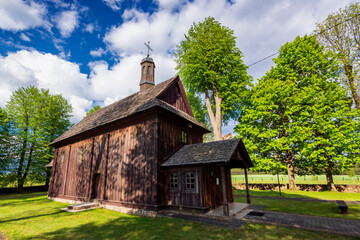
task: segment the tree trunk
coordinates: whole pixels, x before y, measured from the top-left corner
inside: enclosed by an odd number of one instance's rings
[[[27,146],[28,136],[28,123],[26,120],[26,125],[24,131],[24,137],[22,145],[20,152],[20,159],[17,173],[18,191],[22,192],[23,185],[24,183],[22,178],[23,166],[25,159],[25,155]]]
[[[352,65],[348,64],[345,64],[345,73],[347,77],[349,86],[352,94],[353,99],[355,103],[356,108],[359,110],[360,110],[360,100],[359,95],[358,93],[356,84],[354,78],[353,72],[352,68],[353,69]]]
[[[22,184],[21,189],[26,180],[28,172],[29,172],[30,167],[32,160],[32,156],[34,155],[32,155],[34,150],[35,140],[34,141],[36,134],[36,127],[33,131],[33,141],[32,139],[31,143],[28,159],[27,165],[25,171],[23,175],[21,176],[22,180],[21,179]]]
[[[326,169],[326,175],[328,190],[331,191],[337,191],[337,190],[333,181],[332,171],[332,167],[329,163]]]
[[[214,139],[217,140],[222,140],[223,138],[222,139],[221,120],[222,122],[221,109],[220,105],[222,99],[218,96],[217,91],[214,91],[215,104],[216,104],[215,108],[216,110],[216,114],[215,116],[211,105],[210,96],[208,90],[205,90],[206,106],[209,116],[211,125],[212,125],[213,130],[214,134]]]
[[[286,163],[288,171],[288,177],[289,185],[289,189],[296,189],[295,174],[294,172],[293,159],[291,155],[287,155]]]

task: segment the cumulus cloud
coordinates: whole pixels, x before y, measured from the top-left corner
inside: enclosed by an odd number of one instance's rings
[[[40,88],[50,89],[50,92],[54,94],[62,94],[66,99],[70,100],[75,96],[79,98],[88,99],[88,90],[89,88],[86,75],[81,73],[78,65],[64,60],[54,55],[48,53],[46,54],[35,51],[22,50],[15,53],[11,53],[5,57],[0,57],[0,94],[0,105],[4,106],[9,99],[11,92],[22,86],[34,85]],[[76,106],[82,107],[83,105],[80,104],[73,106],[77,114],[84,112]],[[76,114],[74,120],[80,120],[82,117]]]
[[[93,100],[103,106],[111,103],[139,91],[140,73],[140,62],[143,56],[139,54],[123,58],[120,62],[110,67],[105,61],[92,62],[89,64],[91,71],[89,76],[81,73],[78,65],[60,58],[55,55],[33,51],[22,50],[8,55],[0,57],[0,98],[0,106],[4,106],[9,99],[12,91],[21,86],[33,85],[40,88],[50,89],[50,92],[54,94],[61,94],[72,104],[74,112],[72,121],[76,122],[80,120],[84,117],[87,110],[91,108]],[[154,55],[156,67],[155,80],[157,84],[175,75],[173,62],[159,55]]]
[[[101,48],[97,48],[99,49],[93,50],[90,51],[90,55],[94,57],[101,57],[105,52],[105,50]]]
[[[121,9],[121,3],[124,1],[122,0],[103,0],[104,3],[112,9],[112,10],[117,11]]]
[[[93,23],[89,23],[91,24],[87,24],[85,28],[85,31],[91,33],[94,31],[95,27]]]
[[[69,37],[71,34],[79,24],[79,19],[78,12],[74,10],[70,10],[68,11],[64,11],[60,13],[56,18],[55,16],[56,25],[60,32],[63,37]]]
[[[16,31],[23,30],[40,26],[45,26],[49,27],[49,23],[43,18],[46,13],[46,8],[44,5],[37,3],[33,1],[11,0],[0,0],[0,28],[4,30]]]
[[[73,122],[79,122],[82,118],[86,116],[86,112],[90,109],[92,105],[92,101],[81,97],[75,96],[71,96],[69,100],[69,102],[71,105],[73,109],[72,116],[73,114],[73,116],[71,120]]]
[[[340,7],[346,6],[351,1],[344,1],[340,4],[335,0],[307,1],[298,1],[276,0],[262,1],[258,0],[248,1],[206,0],[202,1],[196,0],[191,2],[167,0],[158,0],[159,10],[151,14],[145,13],[135,9],[125,10],[122,16],[124,23],[118,26],[114,26],[105,34],[104,41],[110,50],[122,57],[138,53],[145,50],[141,50],[145,41],[149,40],[155,52],[159,53],[166,57],[167,52],[172,52],[184,37],[191,25],[195,22],[202,21],[205,17],[212,16],[226,26],[234,30],[238,46],[243,53],[245,63],[249,64],[276,52],[285,43],[292,40],[298,35],[311,34],[317,22],[324,20],[330,12],[335,11]],[[262,76],[272,65],[271,58],[250,68],[249,72],[255,79]],[[172,11],[175,6],[178,11]]]
[[[20,37],[21,39],[25,41],[30,42],[31,40],[30,39],[26,34],[22,33],[21,32]]]

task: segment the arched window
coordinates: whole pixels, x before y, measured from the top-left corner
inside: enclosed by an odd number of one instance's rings
[[[151,68],[150,64],[147,69],[147,74],[149,74],[151,69]]]
[[[142,70],[143,74],[146,74],[145,70],[146,72],[146,69],[144,65],[143,68],[143,72]]]

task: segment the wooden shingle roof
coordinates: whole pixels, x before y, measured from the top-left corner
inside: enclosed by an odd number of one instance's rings
[[[167,159],[162,166],[166,167],[177,166],[194,165],[214,163],[229,163],[232,158],[233,160],[234,153],[238,150],[241,156],[241,160],[239,159],[235,159],[242,161],[246,164],[247,167],[254,167],[246,151],[241,139],[238,139],[233,139],[217,141],[210,142],[206,143],[192,144],[184,146]]]
[[[159,107],[179,116],[200,127],[208,131],[210,131],[194,118],[186,113],[159,99],[157,97],[171,85],[175,81],[179,81],[179,77],[177,76],[158,84],[151,88],[145,91],[140,91],[103,108],[91,114],[83,119],[69,130],[53,141],[50,145],[53,145],[69,138],[76,136],[93,129],[101,127],[116,121],[155,107]]]

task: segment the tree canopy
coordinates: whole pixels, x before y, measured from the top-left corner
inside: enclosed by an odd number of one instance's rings
[[[274,59],[275,65],[253,88],[249,104],[240,118],[236,131],[240,137],[243,137],[247,148],[252,155],[258,170],[273,171],[275,164],[274,160],[275,156],[282,164],[280,169],[288,171],[289,182],[291,188],[295,188],[295,168],[300,174],[313,173],[332,165],[348,166],[345,162],[351,162],[352,157],[349,150],[354,148],[356,143],[355,138],[358,122],[349,104],[349,100],[344,91],[336,80],[339,74],[339,68],[335,55],[330,51],[326,51],[312,36],[296,37],[293,42],[287,43],[280,48],[278,57]],[[346,155],[341,157],[335,157],[334,152]]]
[[[232,30],[222,25],[212,17],[208,17],[202,22],[193,24],[184,39],[177,47],[175,55],[177,64],[177,68],[187,91],[192,94],[206,100],[201,104],[206,106],[208,117],[213,128],[215,140],[222,139],[221,127],[223,122],[233,118],[237,118],[242,108],[242,102],[251,79],[246,71],[247,67],[242,60],[242,53],[236,46],[236,39]],[[189,103],[194,104],[191,98]]]
[[[318,39],[326,48],[330,49],[336,53],[339,60],[342,64],[342,72],[344,73],[345,79],[344,83],[349,89],[356,108],[360,110],[359,86],[360,68],[360,15],[360,3],[354,3],[343,9],[341,9],[337,12],[329,15],[325,21],[321,23],[318,23],[315,31],[318,37]]]
[[[13,149],[16,154],[12,155],[11,162],[12,167],[9,171],[16,175],[18,187],[20,190],[29,176],[39,181],[44,180],[48,182],[50,175],[46,170],[44,166],[52,160],[53,156],[53,149],[47,145],[71,126],[70,120],[72,108],[65,99],[58,95],[50,95],[49,90],[41,89],[40,90],[33,86],[28,87],[21,87],[12,93],[10,100],[6,105],[5,109],[11,122],[12,141]]]

